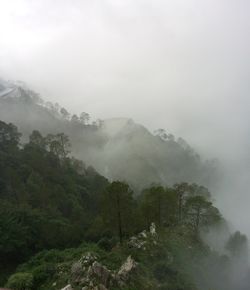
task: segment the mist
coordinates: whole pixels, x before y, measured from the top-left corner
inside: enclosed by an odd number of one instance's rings
[[[0,78],[23,81],[47,100],[59,103],[74,113],[87,112],[95,119],[108,119],[116,117],[131,118],[151,131],[161,127],[178,137],[182,137],[205,158],[218,158],[223,169],[223,178],[215,193],[216,204],[233,228],[238,229],[250,236],[249,210],[250,166],[249,160],[250,100],[249,96],[250,60],[249,56],[250,44],[249,32],[250,28],[250,2],[245,0],[202,0],[153,1],[145,0],[97,0],[91,1],[69,0],[57,1],[41,0],[33,1],[25,0],[3,0],[0,4]]]

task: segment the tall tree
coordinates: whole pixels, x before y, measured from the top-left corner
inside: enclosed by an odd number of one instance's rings
[[[185,200],[184,200],[187,195],[189,192],[190,188],[188,183],[184,182],[183,183],[175,184],[174,187],[175,191],[177,195],[178,201],[178,219],[179,223],[181,223],[183,216],[183,208]]]
[[[152,222],[156,223],[158,227],[165,226],[169,226],[175,223],[176,215],[177,204],[177,200],[175,192],[171,188],[166,188],[166,189],[161,186],[154,186],[144,190],[140,198],[140,207],[148,228]]]
[[[33,145],[37,146],[43,149],[45,149],[46,144],[46,140],[45,139],[42,135],[38,130],[34,130],[31,134],[29,138],[30,140],[30,144]]]
[[[164,187],[160,186],[154,186],[150,188],[143,191],[142,196],[142,201],[141,206],[143,213],[143,215],[146,217],[147,223],[148,228],[152,222],[154,222],[159,226],[163,225],[162,224],[163,212],[165,193]]]
[[[67,120],[70,118],[70,114],[65,108],[61,108],[60,112],[63,118]]]
[[[18,131],[16,126],[11,123],[8,124],[2,121],[0,121],[0,149],[5,150],[12,150],[16,148],[19,143],[21,135]]]
[[[120,243],[122,243],[125,234],[129,232],[129,228],[130,228],[133,222],[132,211],[133,213],[133,199],[132,195],[133,193],[129,186],[125,183],[116,181],[108,185],[102,196],[102,214],[104,221],[109,228],[115,233],[116,233],[119,238]]]
[[[245,256],[246,258],[248,255],[248,240],[246,236],[242,234],[238,231],[235,232],[235,233],[230,236],[225,246],[225,247],[230,253],[234,258],[241,258]]]
[[[84,112],[83,111],[80,115],[80,120],[82,124],[87,124],[88,123],[90,119],[90,115],[88,113]]]
[[[194,230],[194,231],[197,235],[201,226],[208,226],[220,220],[221,218],[220,214],[217,208],[214,207],[211,202],[207,200],[204,196],[191,196],[187,198],[187,200],[185,206],[184,215],[185,213],[185,221],[191,225]]]
[[[47,145],[50,152],[54,153],[59,159],[65,159],[68,155],[70,152],[69,148],[71,147],[70,140],[69,142],[69,137],[63,133],[60,133],[55,135],[51,134],[48,134],[46,138]]]

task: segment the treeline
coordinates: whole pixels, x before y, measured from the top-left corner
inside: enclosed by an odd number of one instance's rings
[[[64,133],[44,136],[38,131],[33,131],[27,144],[20,144],[21,135],[13,124],[6,124],[0,120],[0,260],[17,263],[27,258],[40,250],[52,248],[64,248],[74,246],[84,240],[96,242],[107,248],[111,247],[119,240],[121,244],[124,239],[150,226],[151,222],[155,222],[159,228],[174,228],[183,224],[197,236],[201,227],[208,226],[220,220],[220,213],[212,204],[210,194],[206,188],[195,184],[181,183],[170,188],[154,185],[142,191],[140,195],[135,195],[129,185],[124,182],[116,181],[111,183],[90,167],[86,167],[82,161],[77,160],[70,156],[70,144],[69,139]]]

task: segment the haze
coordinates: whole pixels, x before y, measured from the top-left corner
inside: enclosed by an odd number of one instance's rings
[[[189,0],[164,1],[130,0],[53,1],[45,0],[0,0],[0,76],[6,79],[21,80],[42,94],[45,99],[58,102],[73,112],[87,111],[94,118],[130,117],[151,129],[163,128],[177,136],[182,136],[205,157],[218,157],[227,169],[226,177],[217,199],[218,205],[226,216],[241,230],[250,233],[250,224],[248,224],[249,184],[249,104],[249,86],[250,66],[249,49],[250,3],[246,0],[205,0],[201,1]]]

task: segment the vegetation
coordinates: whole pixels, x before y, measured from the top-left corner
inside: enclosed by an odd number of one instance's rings
[[[69,137],[72,145],[70,149],[74,156],[93,166],[98,172],[112,180],[126,180],[136,193],[140,193],[143,188],[150,187],[152,183],[160,184],[164,186],[171,185],[185,181],[189,183],[194,183],[201,184],[212,190],[216,187],[218,181],[219,171],[218,161],[213,160],[205,161],[181,138],[177,138],[171,134],[167,133],[162,129],[157,130],[154,135],[144,127],[128,119],[97,120],[93,122],[87,113],[83,112],[77,115],[69,113],[67,109],[60,107],[58,103],[45,102],[39,95],[23,85],[11,84],[10,86],[15,88],[8,96],[0,98],[0,115],[2,120],[8,123],[11,122],[17,125],[22,135],[22,142],[28,142],[29,137],[34,130],[38,130],[45,136],[51,134],[55,136],[62,132]]]
[[[0,122],[0,207],[0,261],[21,261],[36,252],[45,248],[60,248],[77,244],[84,238],[92,220],[96,216],[98,209],[98,198],[108,183],[106,179],[98,174],[91,168],[86,168],[82,162],[67,157],[68,151],[68,138],[62,134],[48,136],[44,138],[39,132],[33,132],[29,143],[22,146],[19,142],[20,135],[14,125]]]
[[[29,273],[19,273],[12,275],[9,279],[7,283],[7,287],[9,287],[13,289],[22,290],[31,290],[33,286],[33,275]]]
[[[1,273],[1,283],[15,290],[41,290],[64,287],[70,277],[70,268],[86,252],[93,252],[111,269],[117,269],[128,255],[132,255],[139,264],[137,275],[123,289],[150,289],[195,290],[200,280],[193,277],[202,276],[201,269],[205,267],[207,260],[213,257],[216,265],[221,266],[221,260],[202,242],[200,232],[221,221],[221,216],[217,208],[213,205],[209,191],[205,187],[195,184],[179,183],[170,188],[155,184],[136,195],[127,183],[119,181],[110,182],[90,167],[86,167],[82,162],[70,156],[71,145],[68,137],[63,133],[43,135],[38,131],[33,131],[27,144],[20,144],[21,135],[13,124],[6,124],[0,120],[0,259],[6,266]],[[139,250],[129,246],[130,237],[150,228],[152,221],[157,225],[157,238],[147,241],[147,246]],[[246,238],[237,232],[228,240],[227,249],[235,256],[247,243]],[[204,264],[197,270],[197,264],[203,260]],[[82,115],[82,119],[87,120],[87,116]]]

